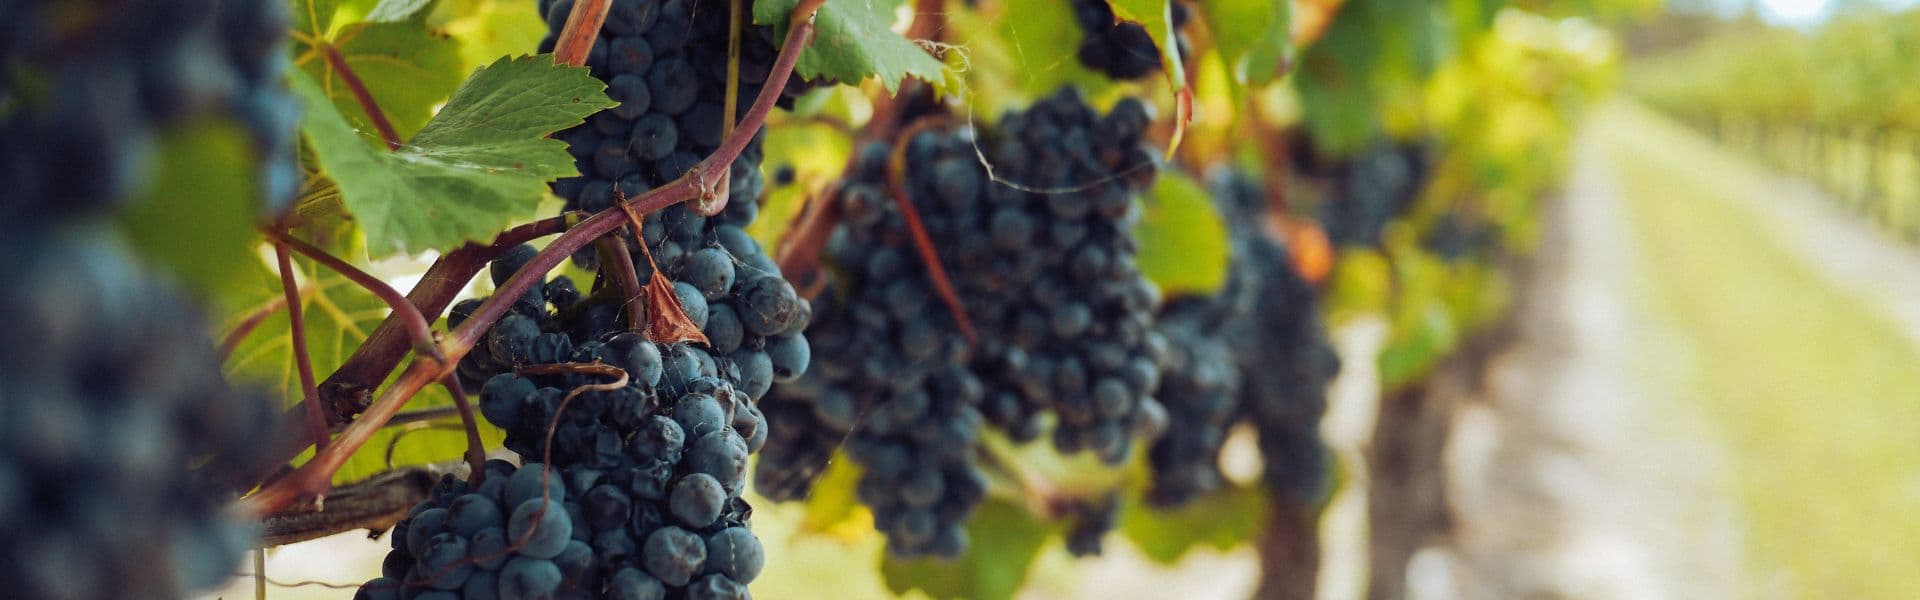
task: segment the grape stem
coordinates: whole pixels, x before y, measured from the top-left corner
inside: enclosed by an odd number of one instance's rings
[[[397,290],[378,278],[339,258],[333,256],[324,250],[293,237],[284,232],[270,229],[262,229],[278,245],[290,248],[344,276],[357,285],[372,293],[388,305],[393,315],[399,319],[414,347],[415,351],[438,360],[444,358],[436,346],[431,328],[419,309]]]
[[[330,437],[319,399],[305,334],[303,308],[297,283],[294,278],[290,253],[286,244],[277,242],[274,247],[284,295],[289,315],[291,342],[295,361],[302,389],[308,435],[317,452],[327,449]]]
[[[604,237],[598,242],[611,263],[608,267],[622,290],[622,306],[627,316],[629,329],[633,331],[643,331],[647,324],[643,292],[632,257],[623,239],[618,235]]]
[[[441,383],[451,395],[461,419],[468,443],[466,458],[470,469],[468,483],[476,488],[483,483],[486,475],[484,465],[486,460],[484,446],[479,433],[477,422],[471,405],[457,375],[449,374],[441,379]]]
[[[906,151],[909,141],[920,132],[947,124],[943,114],[920,119],[903,130],[895,142],[887,167],[888,186],[892,199],[904,217],[905,224],[936,291],[948,308],[961,334],[971,343],[977,341],[977,335],[926,231],[919,214],[907,192],[906,175]]]
[[[363,416],[347,427],[333,443],[291,473],[262,487],[259,491],[242,500],[243,509],[254,516],[270,514],[305,498],[316,498],[323,494],[334,473],[416,394],[427,385],[451,374],[457,363],[510,308],[511,301],[523,295],[566,257],[624,224],[624,208],[612,207],[578,223],[535,256],[440,343],[447,360],[441,361],[418,358],[370,404]],[[644,214],[698,197],[702,190],[712,189],[711,173],[725,177],[734,161],[760,129],[784,89],[784,85],[764,85],[739,126],[716,151],[683,176],[638,198],[630,207]],[[767,80],[782,83],[790,77],[800,53],[813,38],[814,19],[825,0],[802,0],[792,13],[789,30]]]
[[[583,66],[600,32],[610,8],[611,0],[580,0],[574,4],[558,38],[554,53],[555,63],[575,66]]]
[[[402,141],[393,125],[363,82],[357,75],[341,52],[332,43],[322,41],[317,44],[325,56],[329,64],[345,84],[388,146],[390,151],[402,148]]]

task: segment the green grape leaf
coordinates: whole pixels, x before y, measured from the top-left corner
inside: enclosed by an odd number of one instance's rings
[[[1166,296],[1210,294],[1222,287],[1227,278],[1230,255],[1230,242],[1225,222],[1214,206],[1206,189],[1184,174],[1168,171],[1160,174],[1150,192],[1143,199],[1144,213],[1135,230],[1141,245],[1140,268],[1146,276],[1160,286]]]
[[[1166,565],[1176,564],[1193,548],[1204,546],[1225,551],[1252,541],[1264,528],[1268,505],[1266,495],[1256,486],[1243,486],[1223,490],[1197,499],[1182,507],[1170,509],[1137,507],[1129,505],[1124,509],[1119,527],[1123,535],[1155,562]]]
[[[222,298],[223,313],[235,321],[223,327],[223,334],[247,316],[262,310],[272,310],[232,352],[225,366],[230,379],[266,388],[293,405],[304,397],[293,353],[289,313],[285,308],[281,280],[270,252],[252,255],[244,288]],[[390,311],[380,299],[338,274],[320,268],[295,254],[296,281],[301,285],[306,342],[317,382],[338,367]]]
[[[889,93],[896,92],[902,80],[909,76],[923,80],[942,93],[955,83],[945,66],[920,46],[892,29],[904,0],[826,0],[815,18],[815,38],[798,59],[795,70],[804,78],[826,77],[849,83],[859,82],[869,77],[878,77]],[[778,34],[777,39],[784,39],[789,18],[800,0],[762,0],[754,3],[754,23],[762,25],[774,25]]]
[[[1202,0],[1200,9],[1216,46],[1226,62],[1233,81],[1239,86],[1248,87],[1260,86],[1271,81],[1280,74],[1291,48],[1291,2],[1279,2],[1268,0]]]
[[[971,89],[992,93],[995,87],[1012,86],[1025,97],[1043,97],[1065,85],[1076,85],[1096,95],[1113,84],[1106,76],[1087,69],[1076,56],[1085,34],[1075,20],[1071,2],[1036,2],[1016,6],[1003,7],[1004,14],[974,16],[964,11],[950,18],[952,27],[969,27],[974,19],[983,20],[977,30],[966,31],[961,39],[985,40],[997,35],[999,43],[972,45],[971,60],[986,67],[979,72],[993,75],[976,76],[970,84]]]
[[[159,141],[155,176],[139,200],[127,209],[118,221],[139,253],[146,259],[175,273],[204,295],[219,296],[244,281],[250,264],[258,261],[251,250],[258,237],[254,223],[260,196],[250,138],[233,122],[215,121],[174,128]]]
[[[381,0],[367,15],[365,20],[372,22],[398,22],[407,20],[436,0]]]
[[[309,104],[301,126],[323,171],[338,185],[343,203],[365,233],[367,252],[375,258],[430,249],[447,250],[468,242],[488,240],[515,220],[531,217],[547,190],[546,181],[578,174],[563,142],[544,137],[548,134],[581,123],[586,116],[616,104],[604,95],[604,84],[591,77],[586,68],[556,66],[544,55],[501,60],[473,74],[451,97],[444,108],[400,150],[391,152],[372,146],[335,111],[325,109],[324,94],[312,80],[296,74],[293,87]]]
[[[463,67],[459,41],[433,31],[418,21],[396,22],[361,22],[345,25],[330,33],[297,37],[296,61],[300,68],[320,82],[328,97],[356,130],[371,131],[377,129],[339,69],[329,58],[329,49],[338,52],[350,71],[361,82],[401,139],[409,137],[427,122],[434,110],[460,84]]]
[[[1183,62],[1176,43],[1176,33],[1172,21],[1171,0],[1109,0],[1117,18],[1142,24],[1161,52],[1163,65],[1169,84],[1173,90],[1181,90],[1187,86]]]
[[[1048,540],[1058,532],[1059,525],[1039,521],[1025,509],[998,498],[990,498],[979,506],[966,528],[971,545],[963,557],[953,560],[883,558],[881,569],[888,587],[896,594],[904,594],[917,588],[934,599],[1009,600],[1021,588],[1030,567]]]

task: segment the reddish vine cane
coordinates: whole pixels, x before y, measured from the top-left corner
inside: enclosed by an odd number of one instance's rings
[[[420,390],[452,373],[458,360],[466,355],[489,327],[507,312],[511,299],[518,298],[573,252],[627,223],[622,208],[610,208],[577,224],[550,244],[510,278],[461,325],[438,343],[446,360],[416,357],[394,383],[382,391],[359,419],[347,426],[333,443],[295,471],[264,486],[258,492],[242,500],[243,508],[253,515],[267,515],[303,499],[316,498],[323,494],[334,473]],[[759,130],[784,89],[783,85],[766,85],[739,126],[716,151],[683,176],[664,186],[650,191],[629,204],[640,213],[651,212],[701,196],[704,191],[715,189],[717,179],[726,177],[733,162]],[[815,17],[824,0],[804,0],[794,9],[789,30],[768,80],[782,83],[790,77],[800,52],[812,39]],[[574,18],[581,17],[580,5],[601,3],[590,0],[577,5],[567,29],[575,29]]]

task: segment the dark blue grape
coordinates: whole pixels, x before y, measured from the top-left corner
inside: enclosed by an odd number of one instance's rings
[[[810,347],[806,337],[798,335],[768,339],[766,353],[770,360],[775,382],[790,382],[796,379],[806,371],[811,361]]]
[[[696,534],[677,527],[667,526],[654,531],[648,536],[643,548],[642,566],[651,575],[667,585],[677,587],[684,586],[700,573],[706,559],[706,549],[704,541]]]
[[[469,560],[481,569],[488,571],[498,571],[513,554],[508,550],[511,541],[507,538],[504,527],[491,527],[475,533],[469,540]]]
[[[503,600],[532,600],[551,599],[562,585],[563,577],[559,567],[551,560],[538,559],[528,556],[521,556],[511,559],[499,572],[499,597]]]
[[[673,286],[675,293],[688,320],[697,328],[706,326],[708,317],[708,305],[705,296],[692,285],[685,282],[675,282]]]
[[[440,590],[458,590],[474,570],[472,563],[467,560],[469,548],[466,539],[451,532],[436,535],[427,541],[426,547],[418,550],[419,561],[415,569],[419,583]]]
[[[686,440],[685,429],[674,420],[661,415],[654,415],[647,420],[630,440],[630,446],[637,457],[663,461],[671,463],[678,462]]]
[[[672,58],[657,63],[648,73],[648,83],[654,94],[654,108],[657,112],[669,115],[679,115],[689,109],[698,97],[699,85],[694,69],[684,59]]]
[[[501,508],[494,500],[482,495],[473,494],[462,496],[454,500],[449,509],[451,531],[463,537],[470,537],[487,528],[504,526],[505,516]]]
[[[734,262],[724,249],[717,248],[708,248],[697,251],[686,260],[686,281],[701,292],[707,300],[717,300],[725,296],[732,288],[735,276]]]
[[[729,421],[726,408],[712,395],[696,393],[690,393],[677,400],[673,408],[674,421],[682,428],[688,438],[699,439],[707,434],[723,430]]]
[[[707,549],[707,569],[740,583],[751,583],[763,570],[765,562],[765,551],[761,543],[753,533],[744,527],[729,527],[709,536],[706,541]]]
[[[509,373],[502,373],[488,380],[481,390],[479,405],[482,414],[489,422],[504,429],[512,429],[519,426],[521,411],[527,397],[535,391],[536,387],[532,381]]]
[[[401,600],[400,592],[403,584],[398,580],[387,577],[381,577],[367,581],[356,592],[353,600]]]
[[[529,500],[546,499],[561,501],[566,498],[565,485],[559,473],[547,471],[541,463],[528,463],[510,476],[507,485],[503,506],[512,506],[516,508]]]
[[[739,390],[746,393],[750,399],[757,401],[770,389],[774,380],[774,367],[767,353],[743,348],[730,356],[740,369]]]
[[[746,442],[734,431],[729,429],[703,435],[687,451],[686,463],[692,472],[708,474],[720,481],[729,493],[737,493],[742,485],[748,455]]]
[[[747,600],[750,596],[746,586],[720,575],[707,575],[692,583],[687,589],[686,597],[690,600]]]
[[[755,335],[766,336],[776,335],[788,327],[800,314],[798,295],[790,283],[777,276],[760,276],[749,283],[739,293],[745,300],[740,316],[748,331]]]
[[[719,481],[706,473],[693,473],[679,480],[674,486],[669,499],[670,512],[680,523],[694,529],[703,529],[718,519],[728,496]]]
[[[659,580],[638,569],[632,568],[625,568],[616,572],[609,583],[609,598],[616,600],[665,600],[667,596],[666,588]]]
[[[515,508],[509,520],[507,531],[509,539],[522,542],[517,552],[522,555],[537,558],[552,558],[565,549],[573,534],[573,524],[563,504],[554,500],[544,500],[536,498],[523,502]]]
[[[621,148],[623,153],[630,147],[633,156],[641,160],[654,161],[665,158],[673,152],[679,140],[679,135],[677,127],[670,117],[660,114],[649,114],[636,120],[633,125],[630,140],[621,143]],[[623,166],[622,175],[627,170]],[[658,106],[658,98],[654,106]]]
[[[458,600],[497,600],[499,596],[498,574],[496,572],[483,570],[472,573],[459,591]]]
[[[745,335],[744,326],[730,304],[710,304],[708,311],[707,323],[701,330],[708,339],[710,349],[717,354],[729,354],[741,346]]]
[[[612,364],[626,371],[631,381],[650,387],[659,383],[664,366],[661,353],[658,347],[642,335],[633,333],[622,333],[610,339],[605,346],[610,354]]]
[[[652,100],[651,93],[643,77],[627,72],[616,76],[607,82],[607,95],[621,104],[609,110],[623,119],[638,119],[649,110]],[[621,43],[616,40],[616,47]]]

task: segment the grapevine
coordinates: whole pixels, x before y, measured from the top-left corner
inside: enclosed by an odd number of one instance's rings
[[[0,576],[20,598],[180,598],[317,587],[362,599],[840,597],[1014,598],[1049,552],[1089,561],[1177,563],[1192,547],[1259,545],[1264,597],[1305,597],[1274,582],[1314,587],[1320,512],[1361,462],[1319,430],[1348,344],[1344,323],[1388,315],[1383,390],[1415,381],[1504,305],[1500,277],[1550,176],[1503,152],[1537,138],[1481,145],[1479,115],[1441,93],[1504,96],[1522,71],[1544,78],[1592,69],[1519,68],[1490,84],[1447,82],[1431,70],[1515,44],[1486,19],[1441,5],[1410,17],[1372,0],[1333,3],[900,0],[515,0],[511,2],[81,1],[0,5],[0,185],[1,311],[0,460]],[[379,552],[351,577],[287,577],[285,546]],[[806,548],[824,540],[877,561],[823,586],[802,571],[832,562]],[[1399,64],[1401,45],[1436,55]]]

